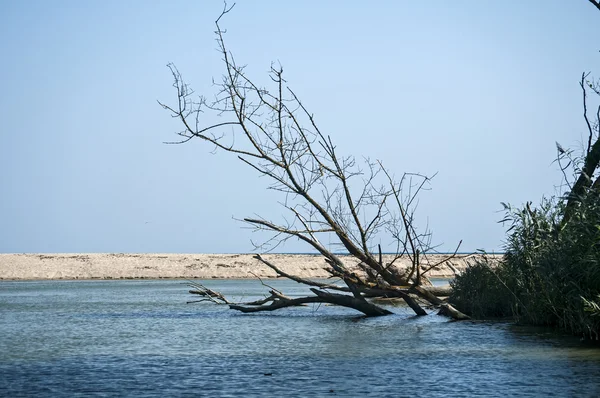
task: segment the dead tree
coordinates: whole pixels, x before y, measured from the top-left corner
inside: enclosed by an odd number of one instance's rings
[[[290,237],[301,240],[324,257],[331,275],[340,279],[344,285],[320,283],[287,274],[258,254],[256,258],[281,276],[311,286],[312,296],[290,299],[272,288],[268,299],[242,305],[230,303],[216,292],[201,288],[196,291],[206,299],[226,303],[233,309],[245,312],[267,311],[310,303],[327,303],[353,308],[368,316],[387,315],[389,311],[370,302],[371,297],[401,297],[417,315],[427,315],[422,303],[443,308],[444,312],[457,319],[467,318],[428,290],[428,273],[443,263],[430,260],[431,245],[430,232],[417,230],[414,216],[419,193],[429,185],[430,178],[423,175],[406,173],[398,180],[378,161],[358,160],[353,157],[340,155],[331,138],[320,130],[313,115],[285,82],[281,66],[272,65],[269,73],[273,88],[267,89],[251,80],[226,47],[220,19],[232,9],[226,6],[216,22],[216,38],[225,69],[214,100],[209,101],[204,97],[196,98],[176,67],[169,64],[178,98],[174,105],[159,104],[183,124],[179,144],[195,139],[206,141],[219,150],[235,155],[238,160],[272,182],[270,188],[284,195],[283,207],[290,219],[282,223],[262,218],[244,218],[244,222],[259,230],[273,232],[273,238],[260,248],[272,249]],[[334,237],[339,245],[360,261],[360,271],[352,270],[332,251],[321,242],[326,235]],[[381,246],[372,242],[388,236],[395,254],[390,262],[383,262]],[[203,124],[204,112],[212,112],[221,116],[222,122],[208,125]],[[398,267],[399,259],[409,257],[411,266],[407,269]]]
[[[585,195],[591,190],[597,195],[600,191],[600,178],[594,176],[600,165],[600,104],[590,107],[588,95],[590,94],[600,96],[600,80],[595,81],[590,77],[590,73],[583,72],[579,83],[582,91],[583,116],[586,123],[588,137],[585,151],[583,157],[574,159],[572,155],[572,151],[563,149],[557,142],[557,148],[558,154],[557,159],[563,173],[568,190],[565,196],[566,202],[564,214],[561,223],[561,229],[568,223],[576,211]],[[571,167],[575,176],[574,183],[570,185],[569,178],[564,172]],[[599,11],[600,9],[600,1],[594,0],[589,0]],[[590,121],[590,115],[591,111],[593,115]]]
[[[582,92],[583,117],[586,123],[588,137],[585,151],[583,157],[573,160],[572,151],[565,150],[557,143],[558,155],[557,159],[563,173],[568,188],[568,192],[565,197],[566,201],[565,209],[561,224],[561,228],[565,226],[570,220],[577,210],[583,198],[592,190],[597,195],[600,191],[600,180],[596,174],[600,164],[600,104],[590,108],[588,94],[600,96],[600,81],[594,82],[590,77],[590,73],[583,73],[579,82]],[[565,172],[568,168],[572,168],[575,176],[574,183],[571,185]],[[590,117],[590,112],[594,115]]]

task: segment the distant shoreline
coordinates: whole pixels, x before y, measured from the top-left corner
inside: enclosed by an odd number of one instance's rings
[[[93,280],[134,279],[244,279],[273,278],[277,277],[275,272],[254,258],[254,254],[209,254],[121,253],[31,253],[29,254],[0,254],[0,280],[11,281],[40,280]],[[327,278],[331,275],[325,270],[326,264],[322,256],[315,254],[269,254],[263,256],[287,273],[306,278]],[[480,255],[457,254],[451,261],[452,266],[461,272]],[[444,265],[429,274],[433,277],[454,277],[451,267]],[[357,263],[356,259],[346,254],[339,257],[350,267],[355,267]],[[448,255],[433,254],[429,256],[432,261],[439,261]],[[404,258],[399,262],[407,267],[409,258]],[[384,262],[392,255],[384,254]]]

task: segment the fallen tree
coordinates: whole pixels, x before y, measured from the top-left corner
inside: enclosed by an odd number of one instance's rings
[[[310,303],[327,303],[352,308],[368,316],[387,315],[391,312],[368,300],[374,297],[400,297],[418,315],[427,315],[424,305],[442,308],[444,313],[456,319],[468,318],[436,295],[428,278],[429,273],[455,256],[460,246],[441,261],[430,259],[428,253],[433,252],[429,230],[419,231],[415,223],[416,198],[422,190],[427,188],[431,178],[421,174],[405,173],[397,180],[380,162],[340,155],[330,136],[321,132],[314,117],[283,79],[283,68],[272,65],[269,74],[273,87],[269,89],[259,86],[245,74],[244,67],[238,65],[226,47],[220,21],[233,7],[226,7],[215,23],[218,46],[226,69],[213,102],[201,97],[197,100],[173,63],[168,65],[173,77],[177,98],[175,105],[159,104],[181,122],[183,127],[177,145],[199,139],[214,145],[215,149],[235,155],[238,160],[272,182],[269,188],[283,194],[282,206],[291,215],[290,220],[279,223],[262,218],[244,218],[244,222],[256,229],[273,233],[272,238],[256,248],[260,250],[271,250],[290,238],[300,239],[323,256],[328,265],[328,272],[343,283],[339,285],[316,282],[285,273],[278,267],[257,254],[256,259],[274,270],[278,275],[309,286],[313,296],[291,299],[272,287],[268,298],[254,302],[241,304],[231,303],[221,294],[196,283],[194,292],[213,302],[228,304],[232,309],[247,312],[267,311]],[[359,271],[352,270],[329,248],[320,242],[324,236],[330,237],[346,251],[360,261]],[[392,246],[394,254],[390,261],[383,262],[381,245],[373,242],[385,238]],[[203,112],[212,112],[219,115],[224,121],[203,126]],[[397,267],[399,260],[406,257],[411,260],[408,268]]]

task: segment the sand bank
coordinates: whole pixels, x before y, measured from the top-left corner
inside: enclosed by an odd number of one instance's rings
[[[276,277],[275,272],[254,258],[252,254],[140,254],[74,253],[72,254],[0,254],[0,279],[7,280],[70,279],[132,279],[143,278],[158,279],[163,278],[206,279],[217,278],[221,279],[236,278],[267,278]],[[288,273],[307,278],[325,278],[330,276],[325,270],[326,263],[321,256],[297,254],[272,254],[263,256]],[[458,256],[450,261],[456,269],[463,270],[476,256]],[[431,272],[431,276],[450,277],[454,275],[450,267],[444,266],[437,270]],[[340,256],[347,265],[355,265],[357,260],[348,256]],[[444,256],[433,255],[434,261]],[[403,262],[408,265],[408,258]]]

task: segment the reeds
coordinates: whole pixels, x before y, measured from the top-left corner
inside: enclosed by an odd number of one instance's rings
[[[597,191],[591,189],[580,199],[577,210],[567,223],[562,223],[564,212],[564,200],[560,198],[546,199],[535,209],[530,203],[517,210],[505,204],[506,218],[502,221],[510,223],[505,246],[506,254],[499,264],[492,264],[484,258],[470,267],[452,283],[454,292],[450,299],[457,307],[475,318],[496,318],[509,316],[524,324],[555,326],[578,335],[595,340],[600,339],[600,197]]]

